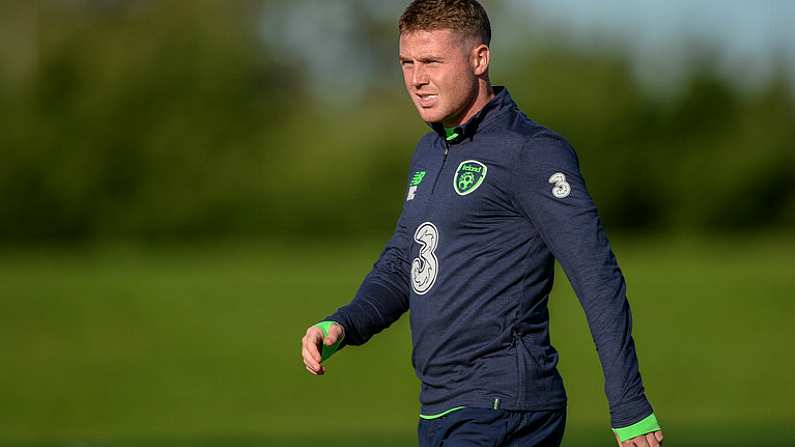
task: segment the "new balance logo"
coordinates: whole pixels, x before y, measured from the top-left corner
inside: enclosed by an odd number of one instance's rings
[[[413,175],[409,185],[409,188],[406,201],[413,200],[416,194],[417,189],[423,180],[426,174],[426,170],[419,170],[421,171],[416,171]]]

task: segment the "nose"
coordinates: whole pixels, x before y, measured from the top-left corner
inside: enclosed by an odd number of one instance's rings
[[[415,88],[420,87],[429,83],[428,74],[424,67],[421,63],[414,64],[414,69],[412,75],[412,83]]]

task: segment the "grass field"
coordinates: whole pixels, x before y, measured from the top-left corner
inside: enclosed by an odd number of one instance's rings
[[[410,365],[410,337],[406,317],[364,346],[348,348],[330,360],[326,377],[312,377],[304,371],[298,349],[305,327],[349,300],[380,249],[380,243],[294,245],[283,243],[164,250],[105,249],[75,252],[21,252],[0,254],[0,446],[183,446],[242,447],[266,445],[323,446],[402,446],[415,444],[418,384]],[[625,239],[613,243],[628,282],[641,369],[646,388],[671,445],[795,445],[795,360],[792,345],[795,340],[795,237],[759,239]],[[602,374],[583,313],[564,276],[559,275],[551,306],[553,343],[561,354],[560,366],[569,396],[566,446],[612,446]]]

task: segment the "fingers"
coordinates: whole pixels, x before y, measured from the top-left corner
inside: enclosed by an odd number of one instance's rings
[[[325,371],[322,365],[318,361],[313,360],[312,356],[305,347],[302,351],[303,362],[306,368],[312,373],[318,375],[322,375]]]
[[[312,327],[307,330],[306,334],[302,339],[302,353],[303,361],[307,369],[313,374],[320,375],[324,373],[324,369],[321,364],[321,355],[319,351],[319,345],[322,339],[322,331],[316,327]]]
[[[646,441],[649,446],[650,447],[660,447],[660,444],[656,438],[654,432],[645,435]]]
[[[319,364],[321,361],[320,344],[323,338],[322,332],[320,328],[314,327],[310,327],[307,332],[304,338],[304,346],[312,356],[313,359]]]
[[[658,431],[639,436],[625,441],[622,444],[617,434],[615,434],[616,440],[619,446],[620,447],[662,447],[663,436],[662,431],[658,430]]]
[[[301,355],[304,359],[305,364],[313,369],[320,369],[320,355],[317,351],[317,348],[313,348],[313,344],[305,341],[301,351]]]
[[[329,329],[329,335],[324,338],[323,343],[327,346],[331,346],[335,344],[335,343],[342,338],[344,331],[343,327],[338,324],[333,324]]]
[[[305,369],[310,373],[314,375],[324,375],[325,373],[324,367],[323,369],[321,365],[321,369],[318,371],[314,370],[308,366],[306,365],[305,364]]]
[[[325,373],[325,369],[321,366],[319,370],[316,370],[311,368],[305,364],[305,369],[309,372],[314,375],[324,375]]]

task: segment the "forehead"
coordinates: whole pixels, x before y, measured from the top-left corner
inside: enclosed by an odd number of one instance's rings
[[[419,30],[406,33],[400,35],[400,52],[401,56],[415,56],[423,54],[435,54],[449,52],[455,49],[462,50],[467,40],[461,33],[448,29],[439,29],[437,30]]]

